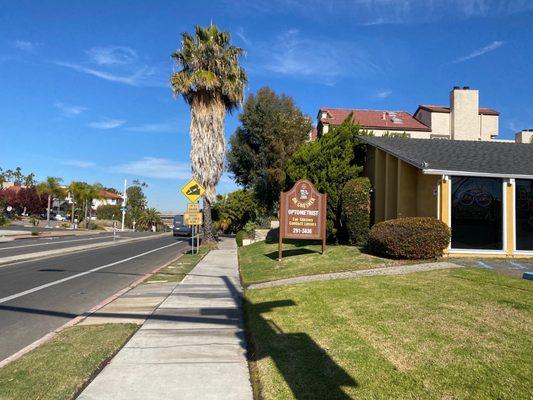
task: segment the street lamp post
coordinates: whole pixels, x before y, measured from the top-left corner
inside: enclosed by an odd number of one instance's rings
[[[121,231],[124,232],[125,218],[126,211],[127,195],[127,180],[124,180],[124,189],[122,199],[123,197],[122,212]]]

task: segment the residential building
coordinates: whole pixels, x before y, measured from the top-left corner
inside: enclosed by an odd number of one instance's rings
[[[97,199],[93,199],[92,205],[92,209],[95,210],[99,207],[103,205],[122,205],[123,203],[123,199],[122,195],[111,192],[105,190],[101,190],[100,193],[101,198]]]
[[[451,228],[451,242],[447,254],[464,254],[505,257],[533,256],[533,146],[522,143],[461,140],[437,140],[368,136],[361,136],[361,140],[367,144],[368,150],[364,172],[373,185],[372,218],[374,222],[402,217],[425,216],[439,218]]]
[[[351,114],[354,122],[358,122],[364,129],[372,132],[374,136],[395,135],[403,135],[413,138],[427,139],[434,138],[461,140],[489,141],[497,137],[499,130],[499,113],[491,108],[479,108],[479,92],[466,86],[462,88],[455,86],[450,93],[450,106],[420,105],[413,115],[405,111],[370,110],[358,109],[341,109],[324,107],[320,109],[317,118],[317,137],[320,137],[328,132],[331,128],[340,124]]]

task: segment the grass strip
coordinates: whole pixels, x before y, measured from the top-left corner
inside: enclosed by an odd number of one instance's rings
[[[173,263],[162,269],[156,274],[149,278],[145,283],[168,282],[181,282],[186,275],[196,266],[211,249],[208,245],[201,245],[198,253],[192,254],[190,252],[186,253]]]
[[[68,328],[58,334],[54,338],[9,364],[0,370],[0,399],[5,400],[35,399],[44,400],[58,400],[73,399],[105,364],[122,347],[138,328],[137,324],[103,324],[101,325],[80,325]]]

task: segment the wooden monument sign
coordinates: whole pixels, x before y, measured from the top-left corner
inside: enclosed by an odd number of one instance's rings
[[[326,215],[327,195],[319,193],[310,181],[304,179],[296,182],[292,189],[287,192],[282,192],[280,196],[279,231],[278,260],[282,258],[282,243],[284,238],[291,239],[297,239],[322,240],[322,254],[325,254],[326,248]]]

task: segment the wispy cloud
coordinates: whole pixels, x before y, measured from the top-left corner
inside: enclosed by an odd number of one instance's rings
[[[170,132],[176,132],[178,129],[178,124],[175,122],[163,122],[161,123],[148,123],[134,126],[130,126],[126,128],[128,131],[137,132],[149,133]]]
[[[299,78],[312,78],[327,85],[332,85],[341,77],[349,75],[373,75],[380,72],[381,68],[376,64],[372,62],[371,58],[367,52],[353,43],[327,40],[322,40],[315,38],[302,37],[298,29],[291,29],[277,36],[274,43],[260,43],[258,52],[262,58],[257,65],[252,66],[252,70],[260,70],[264,69],[268,71]]]
[[[157,68],[148,65],[141,61],[136,51],[128,47],[120,46],[107,46],[103,47],[94,47],[86,51],[86,60],[77,62],[67,61],[53,61],[54,64],[63,67],[68,68],[77,72],[93,76],[108,81],[120,83],[132,86],[167,86],[166,76],[160,73]]]
[[[497,49],[505,44],[505,42],[501,41],[494,41],[494,42],[478,49],[465,56],[459,58],[453,61],[452,63],[460,63],[476,58],[485,54],[493,51]]]
[[[125,120],[113,119],[107,119],[100,121],[92,122],[88,125],[92,128],[99,129],[113,129],[121,126],[125,124],[126,122]]]
[[[78,115],[87,110],[87,108],[85,107],[73,105],[68,105],[62,102],[57,102],[53,105],[60,110],[65,116],[70,117]]]
[[[138,55],[136,51],[131,48],[123,46],[105,46],[103,47],[94,47],[86,51],[86,53],[92,61],[98,65],[104,66],[132,64],[138,60]]]
[[[78,160],[65,160],[61,162],[64,165],[77,167],[82,168],[90,168],[95,166],[96,164],[93,162]]]
[[[144,158],[119,165],[114,168],[116,172],[142,177],[161,179],[188,179],[191,175],[191,168],[189,164],[176,161],[164,158],[148,157],[144,157]]]
[[[26,51],[30,52],[35,50],[39,45],[39,43],[32,42],[25,40],[15,40],[8,43],[12,46],[11,47],[15,48],[19,50]]]
[[[295,14],[326,24],[330,22],[332,18],[350,16],[352,23],[367,26],[389,24],[417,24],[452,18],[461,19],[504,16],[533,10],[533,1],[529,0],[380,0],[350,0],[346,1],[332,0],[225,0],[232,5],[227,8],[233,15],[237,12],[247,16],[259,14],[283,14],[292,16]]]
[[[61,66],[69,68],[73,70],[100,78],[109,81],[121,83],[133,86],[159,86],[162,84],[156,84],[150,79],[154,77],[155,73],[154,69],[146,66],[138,69],[128,75],[123,75],[105,71],[89,67],[79,64],[67,62],[55,62],[55,64]]]
[[[378,91],[375,95],[378,99],[384,99],[388,97],[392,94],[392,90],[388,89],[386,89]]]

